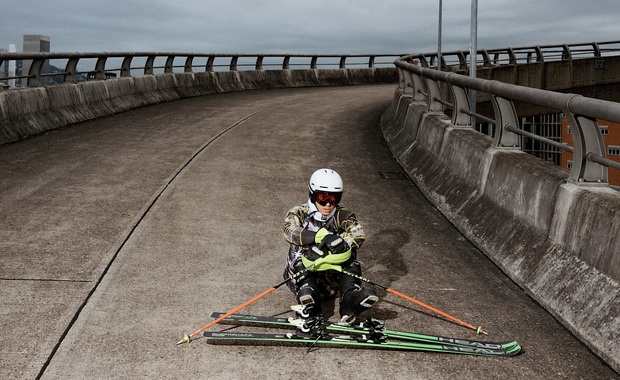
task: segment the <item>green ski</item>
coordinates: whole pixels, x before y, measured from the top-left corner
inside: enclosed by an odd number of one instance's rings
[[[261,345],[303,346],[311,348],[316,346],[323,347],[358,348],[427,352],[461,354],[479,356],[493,356],[502,357],[513,356],[519,353],[521,348],[517,345],[507,350],[500,350],[484,348],[447,345],[395,340],[391,341],[377,342],[365,335],[333,335],[324,333],[314,337],[301,336],[295,333],[257,333],[235,332],[214,332],[206,331],[202,334],[209,344]]]
[[[520,352],[520,346],[516,341],[506,342],[490,342],[437,336],[401,331],[385,329],[380,321],[368,320],[358,324],[352,325],[330,322],[314,319],[303,319],[259,316],[238,314],[234,314],[220,322],[224,324],[270,327],[293,328],[310,333],[311,330],[322,331],[352,335],[363,335],[370,336],[376,340],[399,340],[461,347],[505,351]],[[210,317],[217,318],[224,313],[213,312]]]

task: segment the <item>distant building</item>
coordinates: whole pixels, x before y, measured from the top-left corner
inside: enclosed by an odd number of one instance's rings
[[[10,77],[14,77],[16,69],[16,64],[14,60],[4,61],[0,64],[0,77],[5,78]],[[15,79],[6,79],[1,81],[0,83],[6,87],[15,87]],[[8,53],[16,53],[16,46],[13,44],[9,44]],[[7,52],[7,49],[0,49],[0,52]]]
[[[8,73],[9,70],[8,65],[9,62],[3,60],[0,64],[0,78],[5,78],[9,76]],[[2,80],[1,82],[0,80],[0,84],[8,85],[8,81],[6,80]],[[0,48],[0,53],[4,53],[8,51],[5,49]]]
[[[50,52],[50,37],[42,35],[23,35],[23,53]],[[22,67],[22,75],[28,75],[33,60],[23,60]],[[49,64],[47,61],[42,69],[42,73],[49,73]]]
[[[608,159],[615,161],[620,162],[620,123],[609,122],[602,120],[597,120],[604,142]],[[563,120],[563,125],[562,142],[568,144],[569,146],[573,146],[572,135],[566,117]],[[608,172],[608,181],[610,185],[616,185],[620,186],[620,171],[612,168],[610,168]],[[562,167],[571,169],[573,157],[571,152],[562,152]]]
[[[562,113],[553,113],[524,117],[520,118],[520,124],[523,130],[557,142],[562,142]],[[525,137],[521,137],[521,150],[555,165],[561,165],[561,153],[559,149],[540,141]],[[477,123],[476,130],[486,135],[493,136],[493,127],[486,123]]]
[[[545,138],[558,142],[562,142],[562,113],[552,113],[526,117],[521,118],[522,130],[533,133]],[[559,149],[543,142],[528,138],[522,138],[522,150],[546,161],[557,165],[561,165],[561,153]]]
[[[12,59],[8,64],[8,76],[13,78],[16,74],[16,62]],[[15,53],[16,51],[16,45],[14,44],[9,44],[9,48],[8,52],[11,53]],[[15,87],[15,79],[9,79],[7,85],[12,88]]]

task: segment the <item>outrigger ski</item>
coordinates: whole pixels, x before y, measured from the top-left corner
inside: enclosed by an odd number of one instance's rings
[[[318,319],[301,319],[234,314],[219,322],[225,324],[287,328],[296,328],[299,334],[257,334],[233,333],[226,335],[203,334],[208,340],[231,341],[237,340],[246,344],[252,341],[259,343],[271,342],[275,343],[301,343],[330,341],[330,343],[320,344],[333,346],[346,339],[346,346],[359,345],[358,343],[366,343],[361,347],[370,348],[383,348],[426,351],[462,353],[491,356],[512,356],[518,354],[521,350],[520,345],[515,341],[501,343],[461,339],[421,334],[385,329],[382,322],[372,319],[353,325],[329,322]],[[210,317],[217,318],[225,314],[224,313],[213,312]],[[330,333],[347,335],[330,335]]]

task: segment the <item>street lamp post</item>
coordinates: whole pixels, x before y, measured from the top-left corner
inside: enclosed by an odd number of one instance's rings
[[[474,78],[476,77],[477,53],[477,27],[478,5],[478,0],[472,0],[471,5],[471,15],[470,38],[470,77]],[[476,91],[470,89],[469,92],[470,108],[472,112],[476,113],[476,101],[477,103]],[[471,124],[475,129],[476,123],[476,117],[472,116]]]
[[[437,60],[437,70],[441,71],[442,67],[442,45],[441,47],[442,39],[442,0],[439,0],[439,9],[438,30],[438,39]]]

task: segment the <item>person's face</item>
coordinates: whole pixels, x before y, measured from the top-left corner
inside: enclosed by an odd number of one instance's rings
[[[342,193],[332,193],[316,192],[315,204],[318,210],[322,215],[326,216],[330,214],[340,201]]]

